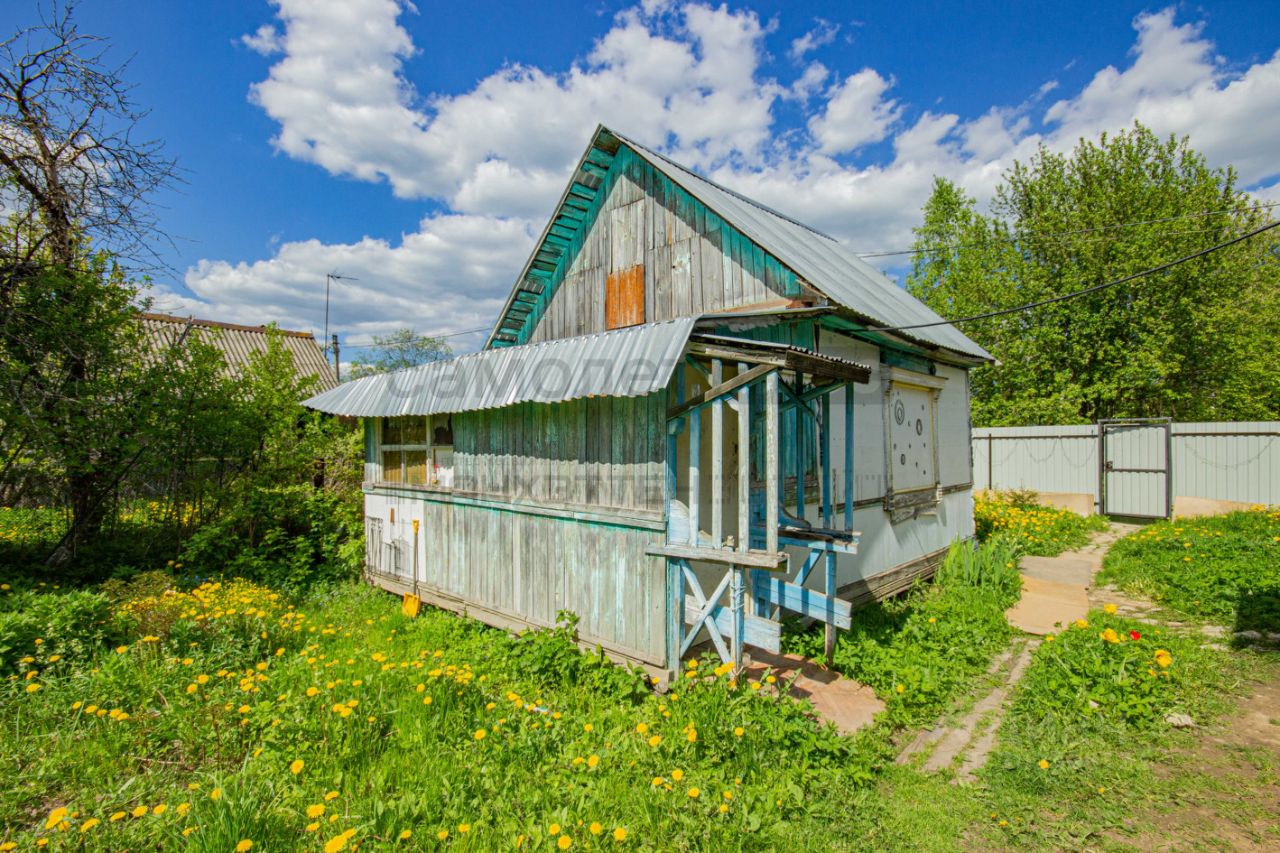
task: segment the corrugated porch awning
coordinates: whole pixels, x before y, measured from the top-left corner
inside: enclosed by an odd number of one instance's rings
[[[638,397],[668,387],[674,370],[690,346],[696,318],[690,317],[577,337],[483,351],[415,368],[353,380],[305,401],[304,406],[331,414],[362,417],[416,416],[498,408],[526,402],[554,403],[595,396]],[[720,336],[699,336],[692,343],[695,348],[711,347],[730,359],[740,355],[744,360],[814,373],[825,372],[855,381],[865,381],[866,368],[847,361],[798,348]]]

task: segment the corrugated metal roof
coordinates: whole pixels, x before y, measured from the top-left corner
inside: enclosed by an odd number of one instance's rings
[[[178,341],[185,326],[192,325],[187,340],[194,338],[221,350],[230,372],[237,373],[247,365],[252,353],[261,353],[267,351],[269,327],[239,325],[163,314],[143,313],[139,318],[146,339],[153,352],[161,352]],[[298,377],[315,376],[319,390],[328,390],[338,385],[331,366],[311,333],[276,329],[282,347],[292,355],[295,372]]]
[[[834,239],[746,197],[698,175],[683,166],[614,131],[602,127],[596,132],[612,134],[660,171],[771,254],[831,300],[879,326],[894,327],[943,321],[939,315]],[[952,325],[895,332],[903,338],[990,360],[991,354]]]
[[[375,375],[348,382],[303,402],[310,408],[337,415],[379,417],[448,413],[497,408],[524,402],[554,403],[592,396],[641,396],[666,388],[696,321],[690,317],[577,337],[483,351],[392,373]]]

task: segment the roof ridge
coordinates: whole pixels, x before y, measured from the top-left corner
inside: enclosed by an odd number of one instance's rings
[[[251,326],[220,321],[201,319],[190,316],[185,317],[176,315],[150,312],[140,312],[140,319],[179,324],[189,324],[200,327],[260,333],[265,334],[270,330],[268,325]],[[280,328],[273,330],[285,336],[315,339],[314,333]]]
[[[667,155],[646,146],[612,129],[602,125],[602,129],[629,145],[643,150],[650,154],[663,160],[675,168],[724,192],[745,203],[839,245],[841,241],[810,225],[760,202],[695,171]]]

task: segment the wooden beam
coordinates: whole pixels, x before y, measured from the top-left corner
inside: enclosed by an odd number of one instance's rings
[[[756,647],[775,654],[780,653],[780,623],[769,619],[748,615],[743,618],[742,643]],[[708,620],[714,623],[717,629],[726,634],[732,630],[732,614],[724,606],[714,606]],[[697,620],[701,624],[700,614],[693,607],[692,601],[685,604],[685,624],[692,624]]]
[[[851,382],[845,386],[845,448],[844,469],[845,475],[844,516],[845,526],[848,531],[853,531],[853,512],[856,499],[856,484],[854,478],[854,456],[855,452],[854,439],[854,387]]]
[[[750,389],[744,385],[738,392],[738,550],[742,552],[749,550],[750,544],[750,468],[751,448]],[[741,363],[737,366],[739,375],[747,371],[747,366]]]
[[[764,576],[756,586],[755,595],[767,606],[775,606],[820,621],[833,628],[849,629],[851,625],[852,604],[831,595],[774,577]]]
[[[688,503],[689,535],[688,544],[696,546],[699,541],[700,519],[700,489],[701,481],[700,458],[701,432],[701,411],[692,414],[689,418],[689,426]]]
[[[776,371],[770,371],[766,377],[765,400],[766,415],[765,431],[766,443],[765,454],[766,496],[765,517],[766,551],[777,552],[778,522],[779,475],[779,459],[778,448],[779,438],[778,401],[778,375]]]
[[[677,544],[652,544],[646,547],[645,553],[652,556],[661,556],[676,560],[709,562],[725,565],[739,565],[771,571],[786,570],[789,558],[786,552],[772,552],[753,550],[742,552],[734,550]]]
[[[760,365],[719,384],[693,396],[688,400],[669,409],[667,413],[668,420],[678,418],[690,411],[732,393],[738,389],[774,371],[775,367],[768,365]]]
[[[711,405],[711,427],[712,431],[711,460],[711,494],[712,506],[711,533],[713,542],[718,548],[724,542],[723,519],[724,466],[723,441],[723,404],[721,398],[716,398]],[[710,385],[715,387],[723,383],[723,362],[718,359],[712,361],[710,376]]]

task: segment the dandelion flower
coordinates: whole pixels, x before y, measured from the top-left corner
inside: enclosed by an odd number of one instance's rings
[[[597,766],[600,760],[598,755],[593,754],[588,757],[586,763],[589,768],[593,768]]]
[[[327,802],[331,801],[339,796],[339,791],[334,790],[327,792],[324,796],[324,800]]]
[[[63,807],[57,807],[50,812],[45,824],[45,829],[51,829],[65,819],[69,812],[67,808]]]
[[[648,743],[651,747],[655,747],[659,745],[661,741],[661,736],[655,734],[648,739]]]
[[[561,834],[561,826],[557,823],[551,823],[548,828],[548,833],[553,836]]]
[[[561,835],[557,841],[557,847],[561,850],[569,850],[573,844],[573,841],[571,837],[567,835]]]
[[[457,828],[458,828],[459,833],[464,834],[468,833],[472,826],[468,823],[459,823]]]
[[[1118,607],[1113,603],[1108,603],[1104,605],[1104,611],[1109,615],[1115,615],[1118,611]]]
[[[126,816],[126,812],[122,811],[117,811],[108,818],[109,822],[117,822],[122,819]]]
[[[167,805],[162,803],[155,806],[152,810],[152,815],[162,815],[167,809]]]
[[[437,832],[436,836],[439,840],[443,841],[447,839],[449,835],[449,831],[446,829],[442,829]]]
[[[409,840],[412,836],[412,831],[409,829],[405,829],[398,834],[398,840],[404,841]]]
[[[649,726],[645,723],[642,722],[636,725],[635,731],[640,734],[644,734],[648,732]]]
[[[246,853],[251,850],[253,846],[253,842],[248,839],[241,839],[234,848],[235,853]]]
[[[314,819],[320,817],[325,813],[326,807],[322,804],[317,804],[309,805],[306,810],[306,817]]]
[[[1037,765],[1040,769],[1044,770],[1049,768],[1050,762],[1046,759],[1042,759],[1038,761]]]
[[[622,827],[616,827],[612,834],[613,837],[616,842],[622,842],[626,840],[628,834],[626,829]]]
[[[733,731],[735,737],[742,737],[745,733],[745,729],[740,726],[735,728]]]
[[[289,766],[290,772],[294,775],[300,774],[304,767],[304,762],[300,759],[295,759]]]
[[[90,818],[83,823],[80,828],[80,832],[83,833],[87,832],[93,829],[101,823],[100,819],[93,817],[95,818]]]
[[[216,801],[221,799],[222,795],[222,788],[214,788],[210,793],[210,799]]]
[[[688,797],[693,799],[697,799],[700,795],[700,789],[696,787],[690,787],[687,792]]]
[[[596,836],[600,835],[603,831],[603,826],[598,822],[592,822],[588,828],[591,834]]]
[[[131,813],[134,818],[139,818],[147,814],[149,810],[146,806],[141,805],[134,808]]]

